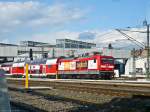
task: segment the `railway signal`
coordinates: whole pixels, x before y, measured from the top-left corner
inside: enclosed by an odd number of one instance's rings
[[[29,54],[30,61],[31,60],[33,60],[33,53],[32,49],[30,49]]]

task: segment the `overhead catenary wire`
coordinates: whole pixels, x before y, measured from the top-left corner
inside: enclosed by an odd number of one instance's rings
[[[144,47],[145,49],[145,45],[142,43],[133,38],[120,30],[121,29],[114,29],[120,33],[129,40],[135,44],[139,47],[143,49]]]
[[[148,33],[146,31],[142,31],[134,30],[123,29],[119,29],[119,30],[124,31],[134,32],[143,33]]]

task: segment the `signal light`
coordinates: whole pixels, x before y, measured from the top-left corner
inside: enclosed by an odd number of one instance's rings
[[[30,61],[31,60],[33,60],[33,53],[32,49],[30,49],[29,54]]]

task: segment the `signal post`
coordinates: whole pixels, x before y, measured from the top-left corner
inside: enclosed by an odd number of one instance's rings
[[[26,64],[26,69],[25,82],[25,88],[28,89],[29,87],[29,81],[28,70],[28,66],[30,65]]]

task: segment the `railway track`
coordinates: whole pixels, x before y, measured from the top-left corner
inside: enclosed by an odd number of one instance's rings
[[[84,92],[93,93],[102,94],[117,95],[122,96],[135,95],[150,96],[150,84],[146,83],[139,83],[119,82],[95,81],[80,81],[82,80],[75,81],[67,80],[69,81],[63,80],[65,81],[61,80],[34,80],[30,79],[29,81],[29,85],[33,87],[40,86],[50,87],[59,89],[75,91]],[[16,85],[16,87],[23,87],[24,85],[24,79],[7,79],[8,84],[11,85]]]
[[[9,93],[17,103],[18,104],[26,104],[37,109],[41,109],[42,112],[46,111],[47,112],[61,112],[59,111],[68,112],[96,112],[100,111],[109,112],[121,112],[125,110],[127,111],[134,112],[149,112],[150,110],[150,104],[149,106],[150,100],[150,88],[149,84],[135,83],[118,82],[108,81],[92,81],[70,80],[53,80],[39,79],[41,80],[30,79],[29,84],[30,87],[37,87],[41,86],[46,87],[50,87],[50,89],[42,90],[29,88],[27,91],[24,87],[24,79],[7,79],[8,84],[9,88]]]
[[[17,98],[17,100],[13,101],[11,101],[11,105],[20,110],[21,110],[20,112],[53,112],[79,112],[77,111],[86,112],[94,112],[99,109],[99,104],[92,103],[90,102],[84,101],[68,98],[63,97],[55,95],[50,95],[45,93],[45,92],[38,90],[40,91],[34,90],[26,91],[25,89],[21,89],[10,87],[9,88],[10,93],[15,92],[16,95],[19,96],[18,94],[22,95],[21,96],[25,94],[26,96],[26,98],[25,97]],[[61,106],[58,106],[60,108],[57,108],[57,104]],[[23,100],[26,100],[22,102],[24,103],[19,102]],[[69,106],[68,108],[64,107],[68,105]],[[25,99],[29,97],[30,95],[30,99]],[[64,105],[60,104],[61,103],[65,104]],[[39,102],[40,103],[35,103],[35,102]],[[54,105],[54,107],[51,106]],[[43,103],[44,105],[41,104]],[[32,99],[31,97],[32,95]],[[16,112],[15,110],[14,112]],[[45,103],[46,102],[48,103]],[[55,103],[52,103],[53,102]]]

